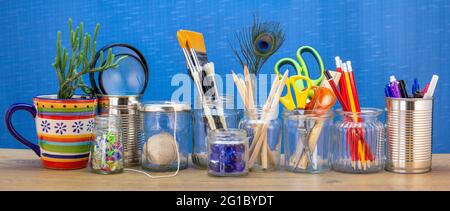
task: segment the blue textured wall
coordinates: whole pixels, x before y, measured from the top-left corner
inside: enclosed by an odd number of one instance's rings
[[[0,115],[3,119],[6,108],[14,102],[30,102],[33,96],[46,93],[56,93],[56,75],[51,66],[55,52],[56,30],[62,30],[64,39],[68,37],[67,20],[71,16],[75,22],[84,21],[86,29],[92,30],[97,22],[101,23],[99,46],[115,42],[124,42],[132,44],[141,49],[149,61],[151,82],[144,99],[169,99],[175,87],[168,87],[172,75],[185,70],[185,64],[176,39],[176,31],[182,28],[200,31],[204,33],[210,60],[215,62],[217,73],[224,74],[238,67],[226,42],[233,32],[252,22],[252,13],[257,12],[263,19],[280,21],[287,29],[287,41],[281,49],[266,65],[262,72],[271,73],[273,65],[278,58],[292,56],[299,45],[310,45],[315,47],[322,55],[328,68],[334,68],[334,55],[353,60],[362,106],[384,108],[383,87],[390,75],[394,74],[410,83],[415,75],[424,83],[429,80],[433,73],[440,74],[440,79],[436,93],[435,108],[434,152],[450,152],[450,143],[445,133],[450,130],[449,100],[450,34],[450,0],[424,0],[420,1],[404,0],[366,0],[362,1],[338,0],[317,1],[313,0],[289,1],[272,0],[260,1],[242,1],[220,0],[215,1],[197,0],[174,1],[162,0],[145,1],[123,0],[94,1],[90,0],[67,1],[39,0],[0,0],[0,70]],[[34,124],[28,114],[19,113],[15,119],[18,130],[24,132],[26,137],[35,138]],[[0,147],[23,148],[20,144],[13,139],[2,124],[0,128]]]

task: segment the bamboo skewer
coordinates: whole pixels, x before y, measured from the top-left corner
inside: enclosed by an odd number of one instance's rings
[[[262,165],[263,169],[267,169],[268,167],[267,161],[268,151],[271,150],[267,148],[269,148],[267,142],[267,137],[265,137],[263,141],[263,145],[261,151],[262,149],[261,155]]]
[[[260,152],[260,149],[262,145],[264,138],[262,137],[266,136],[268,124],[264,123],[262,130],[261,134],[258,139],[256,139],[257,144],[256,142],[253,152],[251,150],[251,156],[249,160],[249,166],[253,166],[254,163]],[[288,76],[288,71],[286,71],[276,91],[274,100],[271,102],[266,102],[265,106],[263,107],[273,108],[277,105],[283,89],[287,78]],[[267,119],[266,115],[264,119],[265,120]]]
[[[247,94],[245,90],[246,90],[245,84],[241,83],[242,82],[236,74],[235,74],[233,70],[232,73],[233,80],[236,86],[241,97],[241,99],[247,99]],[[244,105],[245,109],[249,110],[250,109],[249,104],[245,101],[244,100]],[[251,116],[252,119],[254,119],[254,116]]]
[[[270,102],[272,102],[275,94],[278,89],[278,88],[280,81],[278,77],[273,84],[268,98],[263,108],[263,111],[267,111],[269,110]],[[254,142],[253,140],[252,143],[250,147],[250,152],[253,152],[257,142],[255,140],[258,140],[261,135],[261,131],[265,131],[262,129],[262,125],[258,125],[258,126],[255,131]]]
[[[253,88],[251,76],[246,65],[244,65],[244,72],[245,82],[247,89],[248,96],[247,96],[249,104],[249,107],[253,109],[254,107],[255,109],[254,97],[253,92]]]
[[[267,139],[267,133],[268,125],[269,124],[265,123],[254,126],[254,136],[249,152],[250,150],[251,157],[249,162],[249,166],[253,166],[254,163],[257,159],[262,164],[263,169],[267,169],[269,164],[275,165],[275,157],[272,152],[268,144]],[[234,72],[232,72],[233,78],[239,93],[244,102],[245,107],[249,112],[249,114],[252,119],[256,119],[258,117],[250,110],[254,108],[254,106],[252,103],[254,99],[251,97],[253,90],[248,88],[252,86],[249,80],[249,76],[244,69],[245,76],[248,80],[244,81],[237,76]],[[275,109],[281,95],[287,76],[287,71],[281,81],[278,76],[273,83],[267,100],[263,107],[263,111],[269,111]],[[269,116],[263,112],[262,120],[264,122],[268,121]]]
[[[268,111],[270,109],[268,108],[270,104],[268,104],[268,102],[272,102],[275,94],[278,89],[279,83],[280,83],[280,79],[277,77],[273,83],[267,100],[266,103],[263,108],[264,111]],[[256,143],[254,142],[252,142],[252,145],[250,146],[250,150],[251,152],[254,148]],[[258,130],[254,130],[257,131],[254,133],[258,133],[259,132],[259,128]]]

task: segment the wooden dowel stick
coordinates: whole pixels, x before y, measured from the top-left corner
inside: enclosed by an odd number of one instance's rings
[[[263,138],[263,145],[261,151],[262,149],[261,157],[262,161],[262,165],[263,169],[267,169],[268,165],[267,164],[267,158],[268,150],[267,137],[266,134]]]
[[[280,81],[279,77],[277,77],[274,81],[270,90],[268,98],[263,108],[263,109],[267,109],[273,100],[275,94],[278,89]],[[255,130],[254,135],[254,139],[250,147],[250,152],[252,152],[256,144],[256,142],[254,141],[258,140],[259,136],[261,131],[262,125],[258,125],[258,126]]]
[[[267,108],[274,108],[278,103],[287,78],[288,74],[289,71],[287,70],[283,76],[282,80],[277,89],[277,91],[274,99],[271,103],[271,105]],[[249,166],[253,166],[254,163],[256,159],[259,154],[262,143],[261,143],[263,139],[260,137],[264,137],[263,136],[259,136],[259,137],[256,144],[252,154],[251,155],[249,162]],[[262,130],[263,132],[262,133],[266,134],[268,125],[266,122],[263,126]],[[265,117],[264,120],[266,119]]]
[[[245,82],[247,90],[248,96],[247,96],[250,108],[254,108],[255,106],[253,91],[252,79],[250,74],[246,65],[244,65],[244,74]]]

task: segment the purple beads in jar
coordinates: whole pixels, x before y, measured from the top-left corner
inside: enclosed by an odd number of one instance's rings
[[[208,174],[215,176],[237,176],[246,175],[248,172],[248,140],[247,135],[245,130],[235,129],[217,129],[209,132],[207,137],[208,139]]]

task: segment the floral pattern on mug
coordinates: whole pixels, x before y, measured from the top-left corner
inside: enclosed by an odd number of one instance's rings
[[[76,121],[78,122],[74,122],[73,126],[72,124],[73,132],[76,133],[80,133],[83,129],[84,123],[83,125],[82,121]]]
[[[60,122],[55,124],[57,125],[54,127],[56,129],[56,133],[58,133],[62,135],[63,134],[68,131],[67,130],[66,128],[68,127],[62,122]]]
[[[87,124],[87,129],[86,130],[90,132],[92,132],[95,125],[95,124],[94,120],[89,120]]]
[[[51,125],[50,122],[46,121],[48,120],[43,120],[41,123],[41,128],[42,132],[48,133],[51,129]]]

